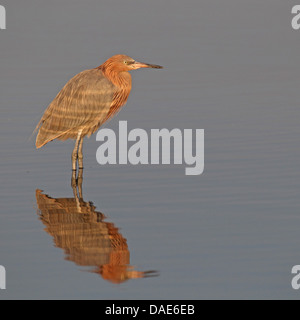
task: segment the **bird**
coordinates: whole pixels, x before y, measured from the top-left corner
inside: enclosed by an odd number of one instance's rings
[[[79,169],[83,169],[83,160],[82,147],[84,137],[89,137],[99,129],[99,127],[112,118],[126,103],[132,87],[132,79],[129,71],[141,68],[147,68],[162,69],[163,67],[158,65],[139,62],[128,56],[122,54],[118,54],[111,57],[98,67],[82,71],[69,80],[46,109],[34,131],[38,131],[35,144],[37,149],[42,147],[49,142],[56,139],[60,140],[75,139],[75,145],[72,154],[72,171],[77,170],[77,163]]]

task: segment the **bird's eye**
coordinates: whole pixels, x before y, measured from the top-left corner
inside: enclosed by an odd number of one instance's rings
[[[128,64],[128,61],[126,60],[124,60],[124,64]]]

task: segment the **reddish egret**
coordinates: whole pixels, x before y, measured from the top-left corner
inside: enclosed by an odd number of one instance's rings
[[[122,106],[126,103],[131,89],[131,76],[128,71],[143,68],[154,68],[161,69],[161,66],[138,62],[126,55],[115,55],[98,67],[93,69],[83,71],[69,80],[45,111],[36,129],[40,128],[36,139],[36,147],[38,148],[55,139],[64,140],[71,138],[76,140],[74,149],[72,153],[72,169],[76,170],[78,159],[78,167],[83,169],[82,141],[84,137],[93,134],[102,125],[119,111]]]

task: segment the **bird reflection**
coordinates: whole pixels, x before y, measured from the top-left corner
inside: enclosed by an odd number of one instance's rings
[[[71,182],[73,190],[74,198],[54,198],[42,193],[42,190],[36,189],[36,198],[39,218],[45,226],[45,231],[53,237],[55,246],[64,250],[66,256],[65,259],[73,262],[80,266],[84,266],[93,267],[90,271],[100,275],[104,279],[114,283],[121,283],[129,279],[150,277],[158,275],[156,271],[136,271],[130,264],[130,254],[126,240],[112,222],[105,222],[105,215],[98,211],[92,202],[85,202],[82,197],[82,170],[79,170],[77,178],[74,171]]]

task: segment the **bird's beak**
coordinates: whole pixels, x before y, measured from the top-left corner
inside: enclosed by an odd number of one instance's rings
[[[146,68],[152,68],[161,69],[164,67],[157,65],[144,63],[135,61],[132,65],[133,69]]]

